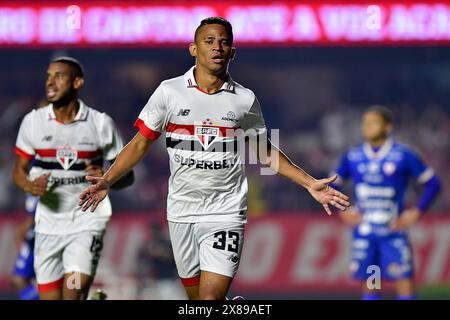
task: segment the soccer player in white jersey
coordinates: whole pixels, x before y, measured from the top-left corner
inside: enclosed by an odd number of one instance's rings
[[[259,103],[252,91],[233,81],[228,72],[228,63],[235,55],[231,23],[222,18],[212,17],[203,20],[195,33],[194,42],[189,45],[190,54],[196,58],[196,64],[185,75],[162,82],[141,112],[135,124],[139,131],[118,156],[115,162],[102,177],[86,177],[93,184],[80,195],[80,205],[86,210],[94,211],[108,193],[110,185],[129,171],[142,159],[154,140],[165,130],[171,170],[167,209],[171,241],[178,273],[190,299],[224,299],[236,273],[242,249],[247,206],[247,182],[241,155],[230,148],[238,139],[229,133],[239,128],[255,136],[266,136],[267,132]],[[320,180],[316,180],[294,164],[280,151],[271,144],[266,153],[261,152],[260,161],[308,190],[315,199],[330,213],[329,204],[344,210],[348,205],[348,197],[328,186],[336,177]],[[263,147],[267,146],[268,139],[250,139],[255,148],[263,150],[256,141],[261,141]]]
[[[113,161],[123,146],[123,141],[111,117],[85,105],[77,96],[84,83],[83,68],[77,60],[70,57],[60,57],[50,63],[47,70],[46,85],[46,94],[50,105],[28,113],[24,118],[20,127],[16,143],[16,159],[13,174],[13,180],[19,188],[40,198],[35,211],[35,259],[34,264],[40,299],[86,299],[89,289],[94,277],[103,244],[102,238],[111,215],[111,205],[108,198],[101,206],[95,215],[86,215],[78,205],[77,195],[88,186],[85,175],[102,176],[103,160]],[[113,186],[118,189],[131,184],[134,179],[132,170]],[[28,174],[32,159],[33,166]]]

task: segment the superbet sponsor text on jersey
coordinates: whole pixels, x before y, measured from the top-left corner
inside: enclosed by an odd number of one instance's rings
[[[85,179],[86,173],[86,162],[102,166],[104,160],[114,160],[123,146],[123,141],[111,118],[107,115],[85,105],[83,101],[79,100],[79,110],[73,122],[66,125],[57,121],[51,104],[43,108],[29,112],[24,118],[20,127],[16,143],[16,154],[27,159],[35,159],[28,177],[32,180],[47,172],[51,173],[46,194],[40,198],[36,211],[36,231],[48,234],[61,234],[74,233],[87,230],[104,230],[111,215],[111,205],[108,198],[101,203],[94,214],[83,213],[78,204],[78,196],[88,185]]]
[[[150,98],[135,123],[141,134],[152,140],[157,139],[162,132],[166,131],[166,144],[170,159],[170,168],[169,189],[167,211],[169,221],[189,223],[223,221],[245,222],[247,206],[247,182],[244,161],[237,147],[238,139],[235,133],[238,129],[256,136],[265,133],[266,129],[259,102],[252,91],[233,81],[229,75],[220,90],[213,94],[207,94],[197,86],[194,76],[194,66],[187,73],[179,77],[163,81]]]

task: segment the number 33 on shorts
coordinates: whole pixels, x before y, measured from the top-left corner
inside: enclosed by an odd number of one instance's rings
[[[230,252],[239,253],[239,239],[240,237],[238,232],[231,231],[225,232],[227,231],[219,231],[214,234],[214,238],[218,240],[213,243],[213,248],[221,250],[226,250]],[[228,239],[231,239],[231,243],[227,244],[227,236],[228,234]]]
[[[243,244],[244,236],[244,223],[236,222],[203,222],[190,224],[186,224],[169,222],[169,227],[174,254],[175,261],[177,265],[178,272],[181,278],[191,278],[200,274],[200,271],[207,271],[223,275],[234,278],[237,272]]]
[[[201,270],[219,273],[232,277],[236,275],[240,260],[243,242],[243,225],[237,224],[233,226],[228,224],[222,225],[219,231],[212,230],[204,241],[205,246],[200,245],[200,250],[201,256],[204,256],[207,265],[201,266]]]

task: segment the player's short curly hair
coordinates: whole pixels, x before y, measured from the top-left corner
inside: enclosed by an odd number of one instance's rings
[[[223,17],[216,16],[214,17],[210,17],[203,19],[200,23],[195,32],[194,39],[194,41],[196,41],[200,29],[205,25],[214,24],[218,24],[224,26],[230,38],[231,44],[233,43],[233,32],[231,23]]]
[[[373,105],[366,109],[364,113],[368,113],[371,112],[376,113],[382,117],[385,122],[385,123],[392,124],[394,120],[392,111],[388,108],[384,106],[380,105]]]
[[[76,59],[72,57],[66,56],[62,56],[55,58],[50,62],[60,62],[68,64],[73,70],[74,72],[75,77],[79,77],[83,78],[84,76],[84,69],[80,62]]]

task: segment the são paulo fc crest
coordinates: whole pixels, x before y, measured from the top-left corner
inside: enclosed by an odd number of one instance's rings
[[[58,162],[63,168],[65,170],[67,170],[76,162],[77,158],[77,150],[73,149],[68,145],[64,145],[66,146],[60,147],[56,150],[56,158]]]
[[[205,150],[209,148],[219,135],[219,128],[214,127],[200,126],[195,126],[195,136],[197,140],[201,143]]]

